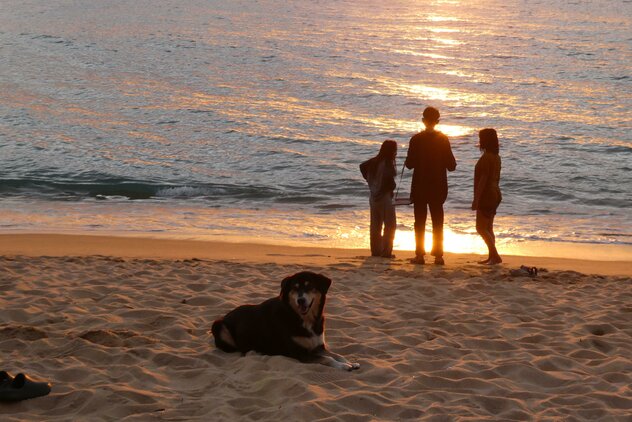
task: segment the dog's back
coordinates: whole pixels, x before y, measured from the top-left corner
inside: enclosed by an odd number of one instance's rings
[[[231,311],[221,319],[215,321],[212,327],[212,331],[216,346],[222,350],[228,352],[239,351],[243,353],[254,350],[260,353],[271,355],[283,354],[298,357],[292,345],[291,336],[294,332],[301,329],[300,320],[279,298],[275,297],[257,305],[243,305]]]

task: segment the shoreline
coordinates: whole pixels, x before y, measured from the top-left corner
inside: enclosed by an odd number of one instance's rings
[[[390,260],[370,257],[368,249],[348,249],[316,246],[312,247],[277,245],[249,242],[236,242],[223,239],[215,240],[180,239],[140,236],[76,234],[21,233],[19,234],[0,234],[0,255],[36,257],[41,256],[108,256],[124,258],[179,259],[196,259],[238,261],[259,263],[266,262],[280,264],[329,265],[332,261],[353,260],[385,265],[415,267],[406,261],[414,256],[414,251],[395,251],[396,259]],[[613,261],[561,258],[553,256],[531,256],[502,254],[504,263],[497,267],[508,271],[524,265],[559,271],[574,271],[579,273],[609,276],[632,276],[632,261],[619,260]],[[444,268],[453,270],[457,267],[475,265],[481,269],[486,267],[475,264],[482,256],[475,254],[445,253],[446,263]],[[423,268],[437,268],[428,264]]]
[[[369,207],[360,209],[352,208],[337,210],[334,222],[330,212],[322,214],[296,209],[261,208],[256,210],[227,207],[213,208],[195,201],[185,203],[157,202],[121,202],[95,201],[91,203],[57,202],[4,201],[0,209],[8,223],[0,232],[4,234],[56,234],[137,237],[271,244],[304,247],[360,249],[369,247]],[[626,220],[613,220],[609,224],[620,229],[603,229],[600,236],[587,235],[575,236],[575,231],[584,231],[588,222],[583,220],[542,218],[530,217],[528,222],[520,218],[500,215],[495,225],[498,249],[502,255],[584,259],[594,261],[632,261],[632,244],[627,237],[606,236],[606,233],[625,232]],[[486,254],[487,249],[482,239],[474,230],[474,215],[451,211],[453,222],[444,225],[444,251],[452,253]],[[413,209],[400,209],[398,213],[398,227],[394,242],[395,250],[410,251],[415,249]],[[427,229],[425,242],[431,242],[431,229]]]

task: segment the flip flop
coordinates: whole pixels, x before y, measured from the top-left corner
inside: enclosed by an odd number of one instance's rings
[[[510,275],[515,276],[527,276],[536,277],[538,273],[538,269],[535,267],[530,267],[523,265],[518,269],[510,270]]]
[[[51,384],[47,382],[36,382],[22,372],[13,377],[5,371],[0,371],[0,401],[19,401],[42,396],[49,394],[51,390]]]

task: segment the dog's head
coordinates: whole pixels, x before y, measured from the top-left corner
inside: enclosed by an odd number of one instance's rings
[[[305,321],[309,320],[313,321],[322,315],[327,292],[331,284],[331,280],[323,275],[307,271],[304,271],[285,278],[281,284],[281,299],[286,303]]]

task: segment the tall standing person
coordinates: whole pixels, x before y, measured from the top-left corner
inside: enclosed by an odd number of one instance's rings
[[[422,122],[425,126],[425,130],[413,136],[410,141],[405,165],[408,169],[414,169],[411,188],[411,200],[414,204],[416,256],[410,261],[417,264],[424,264],[426,251],[424,246],[425,234],[425,226],[428,210],[430,210],[433,230],[433,244],[431,255],[435,257],[434,263],[438,265],[444,265],[443,250],[443,235],[444,213],[443,206],[448,194],[447,171],[455,171],[456,162],[447,136],[434,128],[440,121],[440,112],[435,107],[428,107],[424,110]]]
[[[487,245],[489,254],[487,259],[478,263],[482,264],[493,265],[503,262],[495,245],[495,237],[493,226],[496,211],[502,200],[502,196],[499,185],[501,168],[501,160],[499,154],[499,142],[496,129],[488,128],[479,131],[479,147],[483,154],[478,161],[475,167],[474,182],[474,198],[472,204],[472,210],[476,210],[476,229]]]

